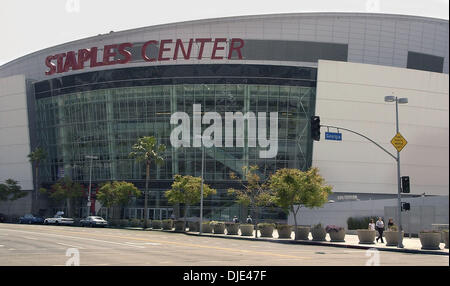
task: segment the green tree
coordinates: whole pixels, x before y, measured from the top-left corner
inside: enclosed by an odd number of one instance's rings
[[[114,219],[114,212],[113,207],[119,207],[123,210],[124,206],[128,204],[132,197],[139,197],[141,194],[141,192],[133,183],[121,181],[115,181],[113,182],[107,182],[102,185],[97,193],[96,198],[106,207],[112,210],[112,216]]]
[[[297,169],[288,169],[281,169],[271,176],[269,180],[269,186],[274,193],[274,203],[280,207],[288,213],[292,212],[295,224],[295,239],[297,239],[297,214],[301,206],[310,208],[319,207],[326,203],[331,192],[332,187],[324,184],[324,178],[320,176],[318,168],[312,168],[309,170],[304,172]]]
[[[230,174],[230,178],[238,182],[242,185],[241,189],[228,188],[228,194],[235,197],[235,202],[246,207],[250,207],[250,210],[254,212],[253,216],[255,220],[255,225],[257,225],[258,213],[258,208],[262,206],[266,206],[272,203],[272,199],[271,190],[267,186],[258,173],[258,166],[254,165],[249,167],[247,166],[242,167],[243,172],[246,179],[246,181],[244,181],[240,178],[233,172]],[[257,237],[257,232],[255,232],[255,237]]]
[[[185,204],[185,208],[183,217],[185,218],[188,213],[188,210],[191,205],[194,205],[199,203],[201,199],[201,178],[199,177],[175,175],[174,180],[172,184],[171,189],[166,191],[165,194],[170,204]],[[207,184],[203,184],[203,199],[211,195],[216,194],[216,190],[212,188]]]
[[[9,217],[10,209],[12,202],[16,200],[24,197],[28,194],[26,191],[22,191],[21,186],[17,184],[19,182],[12,179],[6,179],[4,183],[0,184],[0,201],[3,201],[7,203],[8,215]]]
[[[36,213],[39,209],[38,191],[39,189],[39,169],[40,163],[46,159],[47,158],[47,154],[45,150],[41,147],[37,147],[34,151],[29,154],[28,155],[29,160],[33,165],[34,163],[35,173],[35,182],[34,197],[33,212]]]
[[[41,188],[41,192],[47,194],[50,199],[58,203],[64,202],[67,209],[67,213],[70,218],[75,214],[73,212],[74,206],[79,199],[84,196],[84,192],[83,188],[79,183],[75,182],[69,177],[65,177],[60,179],[54,184],[49,189]],[[77,217],[79,214],[77,211]]]
[[[147,228],[148,214],[148,186],[150,174],[150,165],[153,159],[157,165],[163,164],[164,160],[163,155],[167,147],[163,144],[158,145],[155,137],[151,136],[150,137],[146,136],[138,139],[137,143],[132,146],[132,152],[130,152],[129,156],[139,162],[145,162],[146,166],[146,178],[145,189],[144,208],[145,214],[144,229]],[[159,198],[157,195],[156,200],[157,207],[159,207]]]

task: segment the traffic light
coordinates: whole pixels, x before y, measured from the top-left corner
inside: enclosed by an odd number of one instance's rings
[[[409,176],[403,176],[401,177],[402,187],[402,193],[410,193],[410,183]]]
[[[402,212],[404,210],[405,211],[409,211],[410,209],[410,203],[402,203]]]
[[[312,139],[316,141],[320,141],[320,117],[318,116],[312,116],[311,119],[311,135]]]

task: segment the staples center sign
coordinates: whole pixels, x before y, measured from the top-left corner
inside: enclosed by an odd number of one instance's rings
[[[182,59],[188,60],[192,58],[200,59],[209,58],[213,60],[231,59],[233,54],[237,54],[237,59],[242,59],[242,52],[241,50],[244,46],[244,41],[239,38],[231,38],[229,41],[225,38],[197,38],[195,39],[191,38],[188,42],[184,42],[180,39],[173,40],[167,39],[159,41],[152,40],[145,42],[140,50],[140,55],[143,60],[149,62],[158,62]],[[98,47],[92,47],[89,49],[79,49],[77,52],[71,51],[48,56],[45,60],[45,65],[49,68],[44,74],[51,75],[58,73],[64,73],[73,70],[81,70],[85,67],[95,67],[129,63],[132,58],[131,48],[133,47],[133,43],[123,43],[119,44],[105,45],[102,52]],[[206,55],[204,52],[205,45],[209,43],[213,45],[211,54]],[[158,54],[152,57],[147,51],[152,46],[158,49]],[[192,48],[195,43],[198,48],[198,54],[192,56]],[[228,53],[225,51],[228,45]]]

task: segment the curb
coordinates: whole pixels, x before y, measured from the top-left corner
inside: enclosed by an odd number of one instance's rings
[[[197,232],[176,232],[173,230],[167,230],[157,229],[155,230],[147,228],[145,231],[156,231],[170,233],[175,233],[182,234],[190,236],[197,236],[218,238],[239,240],[267,242],[276,243],[291,244],[310,245],[330,247],[346,248],[355,249],[361,249],[365,250],[372,249],[376,249],[380,251],[397,252],[416,254],[441,255],[447,256],[450,254],[442,251],[422,250],[412,249],[386,248],[368,245],[339,244],[335,244],[330,242],[321,242],[309,240],[308,241],[304,240],[280,239],[256,238],[248,236],[246,237],[233,235],[231,236],[225,235],[203,234],[201,235]],[[124,227],[119,229],[135,230],[144,231],[140,228]]]
[[[288,239],[284,240],[276,239],[258,238],[250,237],[244,237],[230,236],[218,235],[202,234],[201,236],[206,237],[211,237],[229,239],[243,240],[252,241],[260,241],[276,243],[291,244],[310,245],[332,247],[344,248],[359,249],[365,249],[363,250],[372,249],[376,249],[380,251],[401,252],[405,253],[418,254],[443,255],[449,256],[449,253],[438,251],[421,250],[413,249],[386,248],[374,246],[357,245],[347,244],[335,244],[327,242],[320,242],[309,240],[296,240]],[[184,235],[196,236],[200,236],[198,233],[193,233],[185,232]]]

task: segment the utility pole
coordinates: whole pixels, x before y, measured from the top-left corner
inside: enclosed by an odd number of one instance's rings
[[[91,200],[91,186],[92,172],[92,168],[93,160],[99,158],[96,156],[91,156],[89,155],[84,157],[87,159],[90,159],[90,168],[89,183],[88,194],[87,211],[87,216],[90,216]]]

